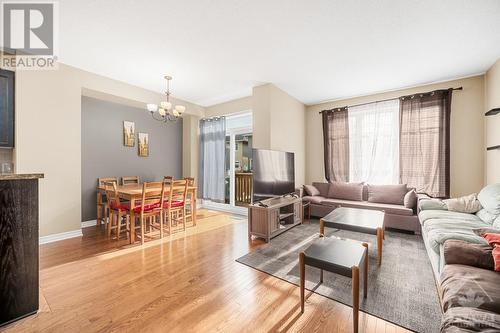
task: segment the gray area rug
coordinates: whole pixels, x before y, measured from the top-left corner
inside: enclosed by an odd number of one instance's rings
[[[360,309],[365,312],[416,332],[439,332],[441,317],[439,301],[430,262],[427,256],[422,238],[418,235],[407,234],[386,230],[383,246],[383,256],[381,268],[377,264],[376,237],[371,235],[341,230],[325,228],[326,235],[358,240],[369,242],[369,259],[368,298],[364,299],[360,290]],[[319,226],[318,221],[312,221],[311,224],[304,224],[293,228],[275,238],[268,244],[237,259],[236,261],[299,286],[298,253],[306,248],[315,239],[319,237]],[[314,292],[339,302],[352,306],[351,292],[351,279],[324,271],[324,283],[316,288]],[[306,289],[312,290],[319,284],[319,269],[306,266]]]

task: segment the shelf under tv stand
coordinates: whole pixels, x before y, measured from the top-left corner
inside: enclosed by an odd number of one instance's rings
[[[253,204],[249,206],[248,217],[248,234],[250,240],[252,235],[253,236],[265,239],[267,243],[273,238],[286,231],[302,223],[303,219],[303,215],[302,202],[300,198],[292,197],[281,197],[277,198],[272,198],[261,201],[266,207],[261,206],[257,204]]]

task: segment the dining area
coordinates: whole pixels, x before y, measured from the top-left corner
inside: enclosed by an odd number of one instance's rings
[[[140,241],[141,245],[149,240],[160,239],[179,233],[185,232],[187,228],[196,227],[196,204],[197,190],[194,178],[190,177],[175,179],[171,176],[164,176],[160,181],[147,181],[141,182],[140,176],[125,176],[121,177],[107,177],[97,178],[96,197],[96,225],[98,229],[104,224],[106,234],[109,239],[119,240],[126,238],[131,245]]]

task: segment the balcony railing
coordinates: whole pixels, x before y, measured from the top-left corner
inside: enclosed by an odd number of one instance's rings
[[[247,205],[251,203],[253,191],[253,173],[235,173],[235,199],[236,205]]]

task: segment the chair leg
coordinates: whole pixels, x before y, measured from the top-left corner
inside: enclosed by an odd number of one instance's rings
[[[182,214],[183,222],[183,228],[185,232],[186,229],[186,209],[184,205]]]
[[[144,223],[145,221],[143,217],[141,215],[141,245],[145,244],[144,243],[144,239],[145,227]]]
[[[111,236],[111,230],[113,222],[114,215],[111,211],[109,215],[109,220],[107,226],[107,235],[109,239]]]
[[[160,225],[160,238],[163,238],[163,211],[160,211],[159,223]]]
[[[119,240],[121,232],[121,223],[122,217],[121,213],[118,213],[117,226],[117,230],[116,234],[117,240]]]

